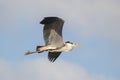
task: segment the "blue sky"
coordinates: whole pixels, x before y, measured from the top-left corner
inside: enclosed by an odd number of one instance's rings
[[[120,22],[119,24],[120,18],[120,1],[118,0],[69,0],[69,2],[66,0],[33,0],[35,1],[29,0],[22,0],[18,1],[14,0],[1,0],[0,3],[0,52],[0,80],[34,80],[32,79],[39,80],[75,80],[112,80],[119,80],[120,78],[120,34]],[[65,22],[63,30],[63,36],[65,41],[69,40],[75,43],[82,43],[84,46],[74,48],[72,51],[67,53],[65,52],[57,59],[55,63],[50,63],[47,58],[47,53],[37,54],[26,56],[23,54],[28,50],[34,50],[37,45],[44,45],[43,36],[42,29],[43,31],[43,26],[38,23],[46,16],[57,16],[63,18]]]

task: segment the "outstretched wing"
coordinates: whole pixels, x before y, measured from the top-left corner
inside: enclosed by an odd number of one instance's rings
[[[43,34],[45,43],[47,45],[53,45],[57,47],[58,48],[63,46],[64,44],[64,42],[62,36],[62,30],[64,22],[61,18],[55,17],[46,17],[39,23],[44,24]]]
[[[58,58],[61,53],[62,52],[50,52],[49,51],[48,56],[49,61],[53,62]]]

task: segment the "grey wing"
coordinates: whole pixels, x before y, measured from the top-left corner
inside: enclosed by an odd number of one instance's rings
[[[58,58],[61,53],[62,52],[50,52],[49,51],[48,56],[49,61],[53,62]]]
[[[57,47],[58,48],[63,46],[64,44],[64,42],[62,36],[62,30],[64,22],[61,18],[55,17],[47,17],[45,18],[39,23],[44,24],[44,28],[43,32],[44,40],[46,45],[53,45]]]

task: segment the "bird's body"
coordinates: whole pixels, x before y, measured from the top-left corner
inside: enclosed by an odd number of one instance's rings
[[[65,21],[60,18],[56,17],[45,17],[40,23],[40,24],[44,24],[43,34],[45,43],[45,46],[37,46],[36,51],[34,52],[27,52],[26,55],[31,54],[36,52],[40,53],[46,51],[48,51],[48,59],[52,62],[54,62],[58,57],[61,53],[62,52],[67,51],[71,51],[74,46],[78,46],[81,44],[74,44],[68,41],[66,42],[65,43],[62,37],[62,30],[64,22]]]

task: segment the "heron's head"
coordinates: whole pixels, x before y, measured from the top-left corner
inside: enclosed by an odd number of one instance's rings
[[[74,47],[77,46],[81,46],[83,44],[75,44],[69,41],[66,41],[65,44],[66,45]]]

